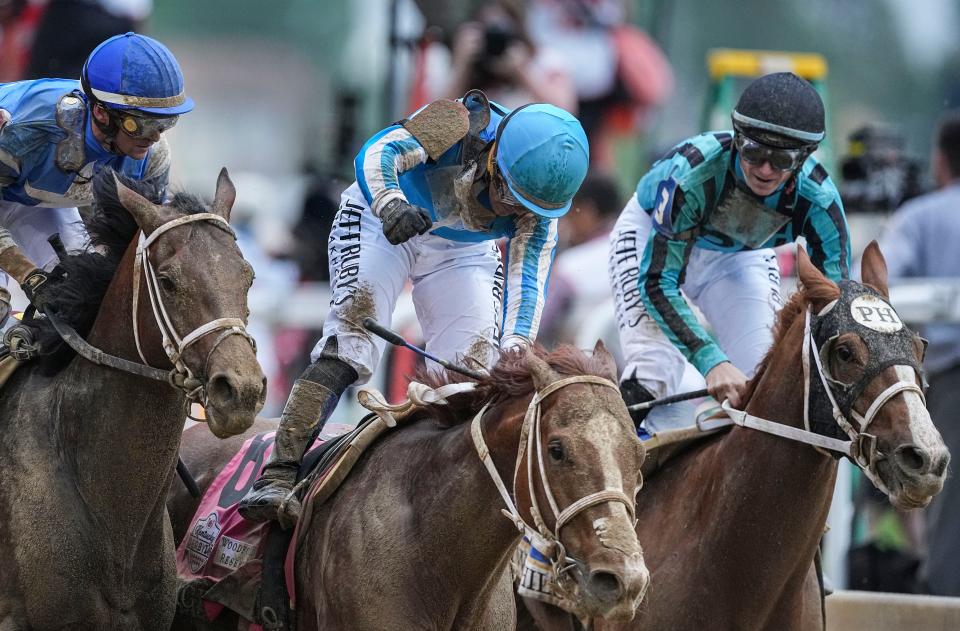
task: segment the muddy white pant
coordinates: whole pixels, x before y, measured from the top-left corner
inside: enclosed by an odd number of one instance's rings
[[[80,216],[76,208],[51,208],[28,206],[13,202],[0,201],[0,225],[8,230],[17,244],[32,261],[40,267],[48,271],[54,267],[58,261],[56,254],[48,241],[49,237],[58,232],[68,252],[87,248],[88,238]],[[0,286],[9,287],[11,281],[6,273],[0,270]]]
[[[770,249],[726,253],[694,247],[689,258],[682,290],[687,299],[700,310],[719,345],[735,366],[750,377],[772,343],[772,328],[776,312],[781,306],[779,269],[774,251]],[[625,365],[621,381],[634,377],[657,397],[705,388],[705,380],[669,340],[646,309],[641,298],[638,269],[652,229],[652,221],[633,197],[622,212],[611,234],[609,270],[614,295],[619,334]]]
[[[452,241],[426,233],[399,245],[390,244],[383,234],[380,220],[373,213],[355,183],[344,192],[329,240],[329,258],[332,296],[321,339],[313,350],[313,361],[321,355],[338,358],[352,366],[359,375],[359,385],[367,381],[378,364],[385,343],[362,328],[363,318],[370,317],[389,326],[396,302],[408,279],[412,281],[412,296],[428,352],[447,360],[457,360],[467,355],[488,366],[493,361],[498,343],[503,289],[503,270],[498,249],[493,241],[470,243]]]

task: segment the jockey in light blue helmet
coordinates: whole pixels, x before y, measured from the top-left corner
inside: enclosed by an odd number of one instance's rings
[[[517,108],[501,120],[495,139],[495,155],[491,151],[491,157],[513,197],[526,209],[540,216],[551,218],[561,217],[569,211],[574,196],[586,175],[589,163],[589,147],[586,135],[579,121],[567,111],[553,105],[538,103]]]
[[[81,85],[92,107],[102,107],[107,116],[106,122],[94,117],[97,127],[107,138],[113,140],[119,130],[134,139],[156,138],[163,132],[175,125],[180,114],[191,111],[194,106],[193,100],[185,95],[183,75],[177,61],[168,48],[150,37],[130,32],[107,39],[95,48],[87,59],[82,70]]]

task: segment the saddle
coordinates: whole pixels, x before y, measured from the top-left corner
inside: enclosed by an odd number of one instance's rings
[[[377,391],[361,391],[358,396],[362,405],[372,410],[356,427],[336,436],[323,435],[302,460],[294,492],[303,504],[302,516],[294,531],[282,530],[276,522],[252,524],[238,515],[236,505],[262,470],[273,449],[273,432],[258,435],[248,440],[208,488],[191,522],[190,529],[177,549],[178,593],[178,614],[208,621],[214,620],[227,608],[250,623],[249,629],[293,631],[295,622],[291,609],[295,606],[294,569],[298,539],[311,528],[312,507],[327,500],[338,489],[367,448],[386,432],[399,424],[420,405],[436,402],[462,387],[434,390],[420,384],[411,384],[408,400],[399,405],[389,405]]]
[[[698,407],[695,418],[695,423],[687,427],[663,431],[653,434],[650,438],[643,441],[646,453],[641,469],[644,480],[649,479],[672,459],[685,452],[709,438],[729,430],[734,424],[712,400]]]

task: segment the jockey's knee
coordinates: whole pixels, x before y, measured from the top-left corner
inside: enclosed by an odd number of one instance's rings
[[[620,390],[622,398],[628,407],[634,405],[651,401],[656,398],[652,392],[644,386],[634,377],[623,381],[620,385]],[[629,410],[630,414],[635,426],[639,428],[640,424],[645,418],[651,409],[647,408],[642,410]]]

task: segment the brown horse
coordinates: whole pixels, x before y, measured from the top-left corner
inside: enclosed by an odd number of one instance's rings
[[[675,458],[649,480],[638,500],[638,536],[644,545],[653,583],[644,606],[630,624],[599,625],[603,629],[698,631],[706,630],[779,631],[823,629],[824,612],[812,563],[825,527],[837,470],[837,459],[804,444],[739,426]],[[820,356],[837,404],[860,438],[853,441],[854,455],[897,507],[907,509],[925,506],[942,487],[949,455],[924,406],[917,367],[922,360],[923,343],[899,322],[888,305],[876,299],[888,297],[885,262],[874,242],[863,254],[862,273],[865,285],[846,281],[839,287],[824,277],[800,250],[799,271],[802,288],[780,312],[772,347],[748,388],[746,413],[793,427],[804,426],[805,382],[802,360],[808,310],[821,325],[813,329],[813,340],[820,353],[808,352],[811,384],[818,380],[815,354]],[[540,630],[570,630],[574,623],[559,610],[527,602]],[[822,431],[837,427],[828,402]],[[888,331],[873,330],[883,321],[896,322]],[[810,397],[812,422],[817,400]],[[873,450],[866,427],[876,439]],[[848,303],[849,296],[865,296]]]
[[[0,415],[4,436],[0,449],[4,472],[0,484],[0,628],[5,631],[74,630],[168,630],[175,608],[174,544],[163,500],[173,477],[188,400],[184,390],[205,403],[213,433],[226,436],[249,428],[264,400],[264,379],[244,328],[246,297],[252,277],[227,222],[235,193],[224,170],[209,211],[196,197],[177,193],[170,205],[156,206],[131,188],[150,195],[139,183],[122,184],[104,170],[95,182],[101,209],[89,224],[97,251],[68,257],[61,263],[66,272],[56,310],[61,319],[87,337],[90,344],[115,357],[173,370],[170,379],[180,387],[92,363],[66,348],[22,366],[1,392]],[[139,248],[134,236],[138,228],[146,237]],[[40,332],[50,345],[50,330]]]
[[[633,528],[633,507],[643,452],[614,381],[616,365],[601,343],[591,357],[569,347],[552,352],[508,352],[473,391],[449,396],[447,404],[421,407],[396,431],[388,432],[366,451],[340,489],[323,505],[315,505],[302,517],[312,525],[299,539],[296,564],[296,628],[381,631],[422,629],[497,630],[514,628],[515,610],[508,565],[520,538],[518,527],[501,513],[507,504],[480,457],[472,432],[479,431],[492,457],[490,466],[512,491],[507,496],[527,524],[534,523],[530,507],[539,505],[548,539],[558,530],[574,598],[586,615],[630,619],[647,586],[648,576]],[[182,456],[205,486],[233,454],[226,445],[217,447],[205,436],[185,437]],[[196,502],[175,487],[170,502],[176,536],[183,537]],[[185,621],[178,629],[227,629],[232,625],[218,620],[214,626]]]

